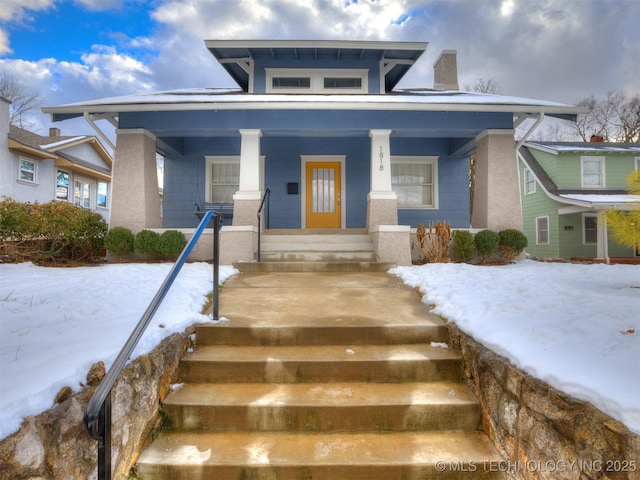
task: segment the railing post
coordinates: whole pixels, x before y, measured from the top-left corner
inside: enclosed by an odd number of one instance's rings
[[[101,438],[98,443],[98,480],[111,480],[112,476],[111,475],[111,392],[109,392],[104,401],[100,409],[98,422],[102,425],[101,432]]]
[[[213,257],[213,265],[214,269],[213,274],[213,320],[218,320],[219,292],[219,254],[220,250],[219,245],[219,233],[221,221],[221,217],[218,213],[214,213],[213,219],[214,221],[213,250],[214,248]]]

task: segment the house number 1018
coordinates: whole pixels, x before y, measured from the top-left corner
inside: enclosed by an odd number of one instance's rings
[[[384,156],[382,148],[382,146],[380,146],[380,150],[379,157],[380,161],[379,170],[382,171],[384,170],[383,161]]]

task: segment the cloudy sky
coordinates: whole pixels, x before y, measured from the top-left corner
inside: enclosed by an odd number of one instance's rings
[[[588,95],[605,96],[608,91],[640,94],[640,3],[636,0],[0,0],[0,73],[10,74],[30,89],[40,92],[45,107],[129,93],[193,87],[235,86],[203,44],[205,39],[302,39],[428,41],[428,49],[398,88],[433,86],[433,63],[442,49],[457,49],[460,87],[475,85],[479,77],[496,81],[505,94],[574,104]],[[58,124],[65,134],[94,133],[76,120]],[[42,134],[50,126],[45,115],[37,121]]]

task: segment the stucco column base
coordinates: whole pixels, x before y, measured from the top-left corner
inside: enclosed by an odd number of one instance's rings
[[[396,225],[379,225],[374,228],[369,230],[372,237],[373,242],[378,261],[393,262],[399,266],[408,266],[412,264],[411,257],[410,226]]]
[[[366,226],[370,231],[380,225],[398,225],[397,204],[397,198],[395,192],[384,193],[380,194],[371,192],[368,196],[367,201],[367,207]]]
[[[155,137],[147,131],[139,129],[135,130],[118,130],[113,166],[112,197],[110,219],[110,227],[120,226],[128,228],[135,233],[145,228],[158,228],[162,227],[160,199],[157,176]]]
[[[514,134],[513,130],[487,130],[477,137],[475,177],[472,224],[472,228],[485,228],[497,231],[504,229],[511,228],[522,230],[522,218],[520,197],[518,167],[516,157]]]
[[[261,202],[260,193],[259,193],[248,196],[242,196],[236,195],[234,198],[233,218],[232,225],[235,226],[257,226],[257,212]]]
[[[219,234],[220,246],[220,265],[230,265],[234,262],[243,261],[247,262],[255,260],[255,254],[257,247],[257,227],[249,226],[223,226]]]

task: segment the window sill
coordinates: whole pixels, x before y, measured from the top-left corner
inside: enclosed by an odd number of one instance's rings
[[[22,180],[18,179],[17,182],[18,183],[22,185],[34,187],[38,187],[40,183],[27,181],[26,180]]]

